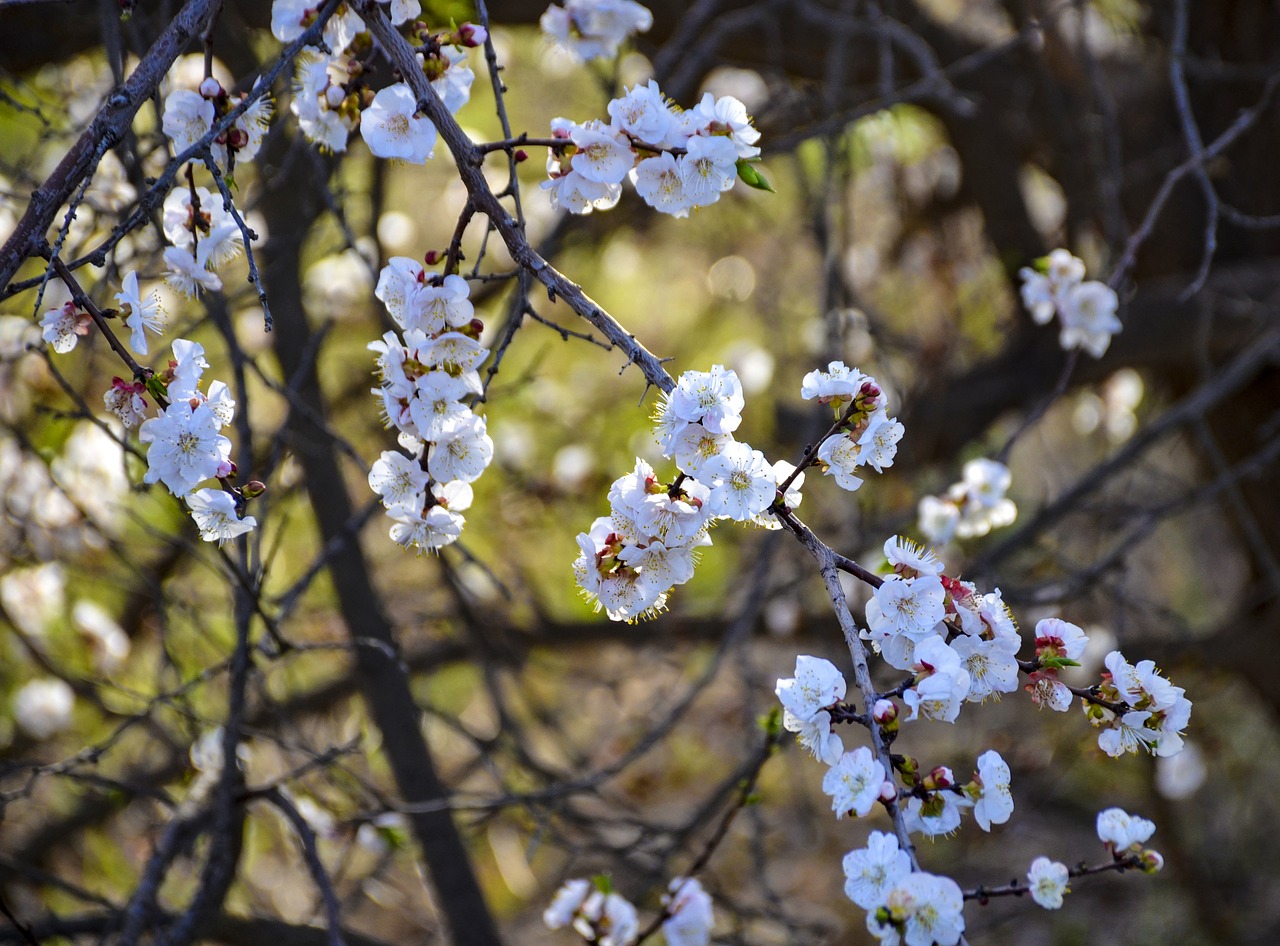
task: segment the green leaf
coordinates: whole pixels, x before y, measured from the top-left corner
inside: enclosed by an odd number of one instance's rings
[[[736,164],[738,176],[744,183],[753,188],[771,193],[777,193],[769,181],[746,159],[739,159]]]
[[[780,708],[775,706],[771,709],[769,713],[761,716],[757,719],[757,724],[762,731],[771,738],[777,738],[782,731],[782,714]]]
[[[1044,658],[1040,661],[1040,665],[1047,668],[1058,669],[1071,666],[1082,666],[1079,662],[1066,657],[1052,657]]]
[[[159,377],[153,376],[146,379],[145,386],[148,392],[157,400],[167,399],[168,394],[166,385]]]
[[[409,848],[409,834],[405,828],[394,825],[378,826],[376,830],[391,850],[403,850]]]

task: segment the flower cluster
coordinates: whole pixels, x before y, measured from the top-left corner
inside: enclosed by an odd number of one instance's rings
[[[222,282],[216,271],[239,256],[243,245],[242,231],[221,198],[215,198],[205,187],[175,188],[166,197],[163,208],[163,232],[171,245],[163,253],[168,270],[164,279],[170,287],[188,297],[198,296],[202,290],[217,291],[222,289]]]
[[[380,385],[372,391],[381,401],[385,424],[398,430],[400,444],[409,454],[385,450],[369,471],[369,486],[380,495],[392,521],[391,538],[406,549],[436,550],[457,540],[465,523],[460,513],[471,506],[472,484],[483,472],[493,457],[493,443],[488,435],[484,418],[475,414],[463,400],[483,390],[477,367],[489,352],[477,341],[484,325],[474,317],[467,281],[458,275],[429,275],[412,259],[397,256],[382,270],[375,292],[403,333],[389,332],[367,347],[376,352]]]
[[[998,590],[982,595],[971,583],[955,580],[943,574],[936,554],[896,535],[885,543],[885,556],[892,569],[866,606],[867,629],[862,634],[891,666],[914,673],[913,681],[902,697],[910,709],[909,721],[920,717],[954,722],[964,701],[981,702],[992,696],[1018,689],[1017,653],[1022,642],[1015,623]]]
[[[166,96],[162,118],[162,129],[165,135],[173,140],[175,149],[179,154],[194,146],[209,133],[215,125],[249,96],[246,92],[236,96],[227,92],[216,79],[210,76],[204,79],[197,90],[177,89]],[[260,148],[273,113],[273,102],[267,95],[260,96],[238,116],[232,125],[213,140],[210,149],[215,161],[224,168],[233,169],[235,161],[252,160]]]
[[[562,886],[543,915],[544,923],[553,930],[570,926],[589,943],[605,946],[629,946],[640,932],[635,906],[605,884],[595,887],[587,879],[571,879]],[[668,946],[707,946],[715,922],[711,897],[696,878],[675,877],[668,886],[669,893],[663,896],[664,916],[662,930]]]
[[[1156,829],[1151,821],[1129,814],[1118,808],[1111,808],[1098,813],[1096,824],[1098,836],[1116,862],[1136,863],[1144,872],[1155,873],[1163,867],[1163,857],[1157,851],[1143,847]],[[1061,908],[1065,894],[1070,891],[1071,870],[1064,864],[1042,856],[1033,860],[1027,875],[1027,888],[1034,901],[1043,908],[1054,910]]]
[[[691,209],[712,204],[740,178],[756,187],[768,187],[749,162],[761,153],[755,143],[760,137],[742,103],[733,97],[716,98],[708,92],[695,108],[683,112],[666,99],[654,80],[643,86],[638,85],[608,104],[609,123],[594,119],[582,124],[559,117],[552,122],[552,134],[565,143],[552,149],[546,162],[549,179],[542,184],[554,206],[579,215],[614,207],[620,198],[623,180],[629,178],[641,198],[654,209],[678,217],[687,217]]]
[[[652,14],[647,8],[633,0],[565,0],[562,6],[553,4],[540,17],[540,28],[556,45],[582,60],[614,58],[621,44],[634,34],[649,31],[653,22]]]
[[[174,358],[162,379],[170,405],[140,425],[139,440],[147,446],[145,483],[162,482],[175,497],[185,500],[205,540],[222,542],[252,530],[257,524],[253,517],[239,517],[237,497],[220,489],[195,489],[200,482],[213,478],[226,479],[236,471],[230,459],[231,443],[220,431],[234,419],[235,403],[225,382],[211,381],[206,394],[197,387],[208,364],[201,344],[178,338],[172,343]]]
[[[295,71],[290,107],[306,140],[331,153],[345,153],[350,132],[359,125],[362,97],[345,87],[353,72],[358,70],[358,64],[339,53],[323,51],[315,47],[305,47],[295,60]]]
[[[136,271],[129,271],[122,280],[122,291],[114,295],[120,309],[107,311],[106,315],[118,315],[130,331],[130,346],[137,353],[145,356],[148,352],[148,343],[144,329],[160,334],[167,322],[157,293],[153,290],[144,296],[141,291]],[[74,350],[80,338],[88,334],[92,321],[88,313],[81,310],[74,301],[69,299],[47,310],[40,321],[42,337],[56,353],[64,354]]]
[[[1077,665],[1087,646],[1089,640],[1080,627],[1058,618],[1047,618],[1038,622],[1035,629],[1036,668],[1029,676],[1029,683],[1024,687],[1036,704],[1048,707],[1059,712],[1066,712],[1070,707],[1074,698],[1070,689],[1058,679],[1058,672],[1062,667]]]
[[[367,87],[367,65],[346,52],[357,34],[364,29],[360,18],[348,10],[329,19],[324,32],[328,51],[312,46],[304,47],[297,58],[290,108],[307,140],[327,151],[341,154],[346,150],[350,133],[358,127],[372,154],[420,164],[432,157],[437,135],[434,125],[418,113],[417,99],[409,85],[401,80],[375,93]],[[455,112],[469,100],[474,77],[463,46],[479,46],[488,36],[482,27],[466,23],[452,31],[432,35],[423,24],[413,24],[423,43],[416,57],[430,84],[450,112]],[[277,0],[273,9],[273,33],[284,42],[299,36],[315,11],[305,6],[308,0]],[[392,0],[389,13],[394,26],[415,20],[422,10],[417,0]]]
[[[639,930],[636,908],[620,894],[593,889],[592,883],[584,878],[566,881],[542,916],[548,928],[555,930],[569,925],[590,943],[606,946],[630,946]]]
[[[801,392],[803,398],[830,405],[837,418],[844,418],[840,428],[824,440],[818,450],[817,457],[827,475],[833,476],[838,486],[849,491],[858,490],[863,481],[856,473],[861,466],[871,466],[878,472],[892,465],[904,429],[902,424],[887,414],[885,397],[875,379],[837,361],[829,364],[826,371],[816,370],[804,376]]]
[[[821,785],[837,817],[866,815],[879,805],[900,804],[906,831],[933,836],[950,834],[959,827],[962,812],[969,808],[983,831],[1009,820],[1013,810],[1009,765],[992,749],[980,756],[972,780],[962,786],[945,765],[923,773],[914,759],[894,755],[892,763],[904,782],[901,790],[868,746],[845,751],[840,737],[831,732],[832,721],[876,725],[891,741],[897,731],[897,709],[891,700],[879,699],[864,717],[842,702],[848,685],[839,670],[825,659],[802,655],[797,658],[794,678],[778,679],[775,691],[784,708],[783,724],[828,769]],[[895,835],[872,831],[866,847],[849,852],[843,860],[846,896],[867,911],[868,930],[885,943],[956,943],[964,928],[962,893],[952,880],[917,871]]]
[[[1057,313],[1060,323],[1060,345],[1065,350],[1082,348],[1096,358],[1100,358],[1109,346],[1112,335],[1120,331],[1122,326],[1117,316],[1118,298],[1114,290],[1104,283],[1084,280],[1085,264],[1065,249],[1057,249],[1035,264],[1035,268],[1027,267],[1019,271],[1022,279],[1021,295],[1023,303],[1038,324],[1047,324]]]
[[[845,753],[840,736],[831,730],[832,717],[830,712],[844,699],[847,684],[842,674],[828,660],[800,654],[796,660],[795,677],[777,680],[775,692],[784,708],[783,725],[787,731],[797,733],[798,741],[817,759],[828,765],[835,765]]]
[[[804,474],[786,460],[770,464],[761,452],[734,438],[744,405],[741,383],[733,371],[715,364],[709,372],[685,371],[654,414],[655,432],[664,456],[675,461],[679,474],[669,483],[660,481],[648,463],[638,458],[633,472],[615,481],[610,491],[611,516],[597,518],[590,530],[577,536],[581,553],[574,563],[575,576],[587,600],[616,620],[632,620],[662,610],[670,588],[691,578],[697,548],[712,544],[707,532],[716,520],[729,519],[767,529],[782,528],[772,511],[790,510],[800,505]],[[817,460],[847,488],[844,471],[865,463],[879,470],[891,464],[903,427],[885,413],[883,395],[875,380],[837,362],[827,371],[806,375],[802,395],[835,403],[838,416],[845,418],[840,430],[824,440]],[[824,450],[832,460],[821,461]]]
[[[832,799],[832,808],[838,819],[847,814],[864,817],[879,803],[896,800],[900,793],[880,760],[865,745],[846,752],[841,737],[832,731],[833,722],[870,722],[843,703],[847,684],[839,670],[825,659],[800,654],[796,659],[795,677],[777,680],[775,692],[783,707],[783,728],[797,734],[798,741],[818,760],[829,766],[821,787]],[[904,808],[908,830],[928,835],[949,834],[959,826],[962,809],[972,808],[975,819],[985,831],[1008,820],[1013,810],[1009,768],[997,752],[987,751],[978,760],[978,767],[971,782],[960,786],[949,768],[940,767],[922,775],[913,766],[902,768],[908,794]],[[891,700],[880,700],[870,711],[876,725],[896,732],[898,710]]]
[[[886,893],[881,904],[867,914],[867,930],[882,943],[891,946],[904,943],[908,946],[952,946],[959,942],[965,928],[963,913],[963,893],[957,883],[950,878],[918,871],[907,874],[896,881]]]
[[[126,381],[116,376],[103,396],[104,407],[121,421],[126,430],[139,426],[139,439],[146,447],[146,483],[161,483],[188,506],[204,540],[222,542],[256,528],[254,517],[241,517],[241,497],[223,489],[196,489],[201,482],[215,477],[224,481],[236,471],[230,459],[231,443],[220,431],[234,419],[235,403],[225,382],[213,381],[205,392],[198,387],[207,364],[201,344],[178,338],[172,344],[174,356],[166,371],[149,380]],[[145,330],[161,333],[165,322],[156,291],[143,296],[135,270],[127,273],[115,298],[119,308],[101,314],[120,317],[130,331],[130,346],[140,355],[149,353]],[[211,214],[201,214],[198,194],[177,191],[165,201],[164,228],[171,239],[214,230]],[[43,334],[57,353],[69,352],[91,324],[72,301],[47,312],[41,322]],[[150,418],[147,393],[168,405]],[[201,188],[197,190],[207,201],[209,194]],[[186,252],[173,246],[170,251]]]
[[[744,402],[740,380],[733,371],[716,364],[709,372],[687,371],[665,397],[655,416],[656,433],[665,457],[674,459],[680,472],[670,483],[660,482],[650,465],[638,457],[633,472],[615,481],[610,490],[611,516],[597,518],[588,532],[578,535],[580,554],[572,566],[585,598],[614,620],[632,620],[661,611],[671,588],[692,578],[697,548],[712,544],[707,532],[715,520],[728,519],[774,530],[781,527],[767,511],[778,501],[791,508],[799,504],[803,475],[795,477],[784,497],[779,497],[779,487],[796,469],[784,460],[771,465],[761,452],[731,436],[740,424]]]
[[[289,42],[299,37],[314,21],[318,9],[313,0],[273,0],[271,30],[274,37],[282,42]],[[323,28],[323,41],[335,54],[345,50],[365,27],[362,20],[346,2],[340,4]]]
[[[963,539],[979,537],[1013,523],[1017,515],[1017,506],[1006,494],[1011,484],[1011,473],[1003,463],[989,459],[973,459],[964,464],[961,481],[951,485],[942,497],[927,495],[920,499],[917,511],[919,529],[929,542],[944,546],[955,538]]]
[[[1183,749],[1182,732],[1189,722],[1192,705],[1183,688],[1175,686],[1162,676],[1151,660],[1144,660],[1132,666],[1118,651],[1111,651],[1103,661],[1108,670],[1097,696],[1110,703],[1124,703],[1125,709],[1119,713],[1095,703],[1086,702],[1083,709],[1093,725],[1100,728],[1099,745],[1109,756],[1116,757],[1144,749],[1159,757],[1173,756]]]

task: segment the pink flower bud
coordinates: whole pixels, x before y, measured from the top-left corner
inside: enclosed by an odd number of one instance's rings
[[[929,777],[937,788],[950,788],[954,783],[954,776],[952,771],[949,767],[943,766],[938,766],[931,771]]]
[[[346,91],[342,86],[334,85],[330,85],[325,91],[325,97],[330,109],[337,109],[342,103],[346,96]]]
[[[199,90],[200,95],[207,99],[213,99],[218,97],[223,94],[223,90],[218,80],[211,76],[208,76],[200,83]]]
[[[1164,865],[1164,858],[1159,852],[1153,849],[1144,849],[1140,856],[1140,861],[1141,869],[1147,873],[1155,873],[1161,871]]]
[[[513,155],[513,160],[517,163],[521,163],[529,159],[529,155],[524,149],[517,149]]]
[[[463,23],[458,30],[458,35],[461,41],[462,45],[469,47],[477,47],[483,44],[488,38],[488,32],[483,26],[469,23]]]
[[[887,780],[881,785],[878,797],[880,801],[887,803],[894,801],[897,798],[898,792],[896,787],[892,781]]]
[[[896,720],[898,713],[898,709],[895,703],[887,699],[881,699],[876,701],[873,708],[873,718],[879,724],[883,725]]]
[[[428,250],[424,256],[424,261],[427,266],[434,266],[439,262],[443,255],[440,251],[434,250]]]

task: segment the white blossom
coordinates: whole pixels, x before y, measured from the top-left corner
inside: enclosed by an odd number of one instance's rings
[[[1069,871],[1066,865],[1042,856],[1033,860],[1027,875],[1027,881],[1033,901],[1045,909],[1060,909],[1063,903],[1064,894],[1068,892]]]
[[[369,487],[381,496],[383,504],[388,508],[403,507],[416,512],[423,508],[429,476],[417,461],[395,451],[383,451],[378,459],[373,464],[368,475]]]
[[[771,505],[776,495],[776,484],[771,467],[762,453],[746,444],[736,442],[727,445],[721,453],[707,460],[702,467],[702,475],[712,486],[706,506],[712,515],[729,517],[736,521],[746,521],[763,512]]]
[[[591,891],[591,883],[585,879],[571,879],[560,888],[543,915],[544,924],[553,930],[562,928],[570,924]]]
[[[866,847],[849,852],[843,859],[843,869],[846,879],[844,890],[848,898],[857,905],[867,910],[874,910],[885,901],[887,894],[901,880],[911,872],[910,858],[906,851],[900,850],[897,836],[873,830],[868,837]]]
[[[135,352],[142,355],[148,354],[148,346],[144,331],[148,329],[157,334],[161,333],[166,322],[166,318],[160,306],[159,297],[154,291],[144,299],[141,295],[136,271],[131,271],[122,279],[122,292],[115,294],[115,298],[120,307],[120,313],[131,332],[130,345]]]
[[[439,76],[433,79],[430,84],[450,113],[455,113],[469,101],[475,76],[469,65],[465,51],[454,46],[443,46],[435,62],[443,64],[443,70]]]
[[[850,812],[861,818],[869,813],[878,800],[881,788],[885,780],[885,771],[883,765],[875,759],[870,749],[863,745],[854,750],[845,752],[835,764],[830,767],[822,782],[822,791],[832,797],[832,809],[839,820]]]
[[[384,88],[377,93],[369,107],[361,114],[360,134],[376,157],[403,159],[412,164],[422,164],[432,156],[436,138],[436,128],[426,117],[417,117],[417,100],[409,86],[402,82]]]
[[[808,721],[820,710],[828,708],[842,700],[846,694],[847,684],[845,678],[833,664],[825,659],[806,655],[798,655],[796,661],[794,678],[777,679],[775,692],[785,709],[801,721]]]
[[[1151,837],[1155,830],[1154,823],[1138,816],[1130,814],[1119,808],[1113,807],[1098,813],[1096,824],[1097,833],[1100,840],[1111,847],[1117,853],[1123,853],[1136,846],[1142,845]]]
[[[676,877],[669,885],[670,894],[663,897],[670,917],[661,924],[668,946],[707,946],[714,923],[714,917],[711,898],[696,878],[686,878]]]
[[[51,677],[29,681],[13,695],[14,719],[20,729],[33,739],[43,740],[71,727],[75,697],[72,688],[63,680]]]
[[[1112,335],[1120,331],[1122,326],[1116,314],[1118,307],[1118,298],[1114,290],[1099,281],[1084,282],[1068,294],[1060,304],[1059,315],[1062,321],[1060,344],[1065,349],[1082,348],[1095,358],[1101,358],[1109,346]]]
[[[634,940],[639,928],[635,907],[617,893],[605,894],[594,890],[582,905],[574,922],[574,929],[590,942],[603,946],[627,946]]]
[[[673,154],[664,152],[658,155],[640,160],[628,174],[637,192],[646,204],[658,211],[679,218],[687,217],[692,204],[685,192],[680,169]]]
[[[61,307],[48,310],[41,319],[40,324],[42,337],[56,353],[64,354],[74,350],[80,337],[88,334],[91,320],[87,313],[80,312],[73,302],[68,302]]]
[[[188,401],[176,401],[159,415],[144,422],[139,431],[139,440],[147,446],[148,469],[143,480],[148,483],[162,482],[176,497],[186,496],[201,481],[217,476],[223,465],[229,462],[231,446],[230,441],[219,433],[221,425],[212,408],[205,403],[193,408]]]
[[[201,533],[201,538],[207,542],[216,542],[220,545],[228,540],[251,531],[258,525],[253,516],[238,517],[235,498],[225,490],[205,488],[193,492],[186,496],[185,500]]]
[[[583,60],[615,57],[621,43],[637,32],[647,32],[653,24],[652,14],[646,7],[632,0],[565,0],[562,6],[552,4],[540,18],[541,29],[556,45]]]
[[[1007,822],[1012,813],[1014,805],[1010,787],[1011,772],[1008,765],[996,751],[989,750],[978,758],[978,770],[975,780],[980,792],[975,800],[974,817],[982,829],[989,832],[992,824],[1002,824]]]
[[[721,193],[731,188],[737,178],[736,151],[732,142],[723,137],[694,137],[687,142],[685,154],[677,160],[685,197],[695,206],[704,206],[718,201]]]
[[[932,633],[945,616],[945,590],[938,576],[925,574],[915,578],[903,578],[895,574],[887,576],[868,603],[866,609],[867,623],[873,635],[886,636],[893,634],[903,634],[919,642]]]
[[[216,273],[209,271],[210,253],[214,246],[209,240],[199,242],[195,256],[182,247],[172,246],[166,248],[163,255],[168,271],[165,276],[165,282],[175,290],[189,297],[197,297],[201,290],[217,291],[222,288],[222,282]]]
[[[662,145],[673,122],[673,115],[656,81],[651,79],[645,86],[638,85],[626,91],[624,95],[610,101],[607,107],[612,126],[645,144]]]
[[[473,413],[446,428],[439,439],[433,442],[428,454],[428,470],[434,478],[440,481],[460,480],[470,482],[478,479],[493,457],[493,441],[487,436],[485,419]]]
[[[868,930],[886,943],[904,942],[908,946],[956,946],[965,928],[963,913],[963,894],[957,883],[949,878],[921,872],[913,872],[902,878],[886,895],[885,902],[887,921],[880,919],[875,911],[868,914]]]
[[[709,372],[689,371],[682,373],[671,395],[668,409],[683,421],[700,422],[709,431],[716,434],[731,434],[740,424],[744,401],[741,384],[735,372],[720,365],[713,365]]]
[[[215,117],[215,104],[194,91],[187,89],[177,89],[170,93],[165,100],[162,118],[162,131],[174,141],[175,150],[180,153],[195,145],[210,131]]]

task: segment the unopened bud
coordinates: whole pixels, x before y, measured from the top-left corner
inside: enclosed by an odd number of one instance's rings
[[[888,699],[881,699],[876,701],[873,708],[873,717],[876,722],[883,725],[896,720],[898,715],[898,709],[895,703]]]
[[[882,784],[880,788],[878,797],[881,802],[888,803],[894,801],[898,795],[898,789],[891,780],[885,780]]]
[[[325,91],[325,95],[326,101],[330,109],[337,109],[342,103],[346,97],[346,91],[342,86],[334,85],[330,85]]]
[[[267,488],[265,484],[257,480],[251,480],[241,488],[241,495],[246,499],[252,499],[264,494]]]
[[[218,465],[215,475],[218,479],[231,479],[235,477],[237,471],[237,467],[235,463],[231,461],[223,461]]]
[[[1157,851],[1153,849],[1144,849],[1139,857],[1140,865],[1142,870],[1147,873],[1155,873],[1161,871],[1164,865],[1164,860],[1161,854]]]
[[[239,150],[247,146],[249,142],[249,137],[246,131],[237,127],[233,127],[227,131],[227,144],[233,149]]]
[[[478,340],[484,329],[484,325],[483,321],[477,318],[472,318],[463,334],[465,334]]]
[[[209,76],[200,83],[199,90],[200,95],[207,99],[213,99],[218,97],[223,94],[223,90],[220,84],[216,78]]]
[[[469,47],[476,47],[481,45],[488,39],[488,32],[483,26],[469,23],[464,23],[457,29],[458,37],[462,45]]]
[[[424,256],[424,261],[427,266],[434,266],[440,261],[443,255],[439,250],[428,250]]]
[[[529,159],[529,155],[524,149],[517,149],[513,154],[513,160],[517,163],[521,163]]]
[[[943,789],[952,787],[954,784],[954,776],[952,771],[949,767],[943,766],[934,767],[924,781],[924,786],[928,789]]]

